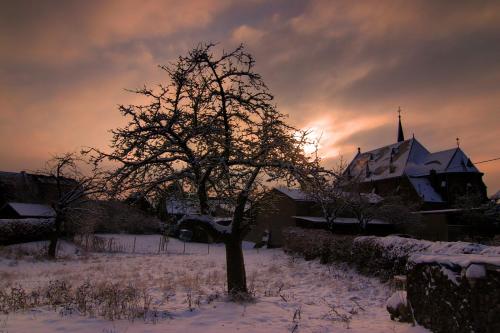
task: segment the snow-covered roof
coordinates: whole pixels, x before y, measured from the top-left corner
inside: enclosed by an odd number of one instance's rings
[[[479,172],[463,151],[458,147],[433,153],[431,153],[421,144],[414,138],[407,140],[362,153],[359,153],[353,160],[348,167],[348,173],[362,182],[398,177],[403,175],[414,176],[427,176],[432,169],[437,173],[472,172]]]
[[[312,201],[312,200],[308,195],[308,194],[303,191],[299,189],[283,187],[277,187],[276,190],[280,192],[294,200],[299,201]]]
[[[362,182],[396,177],[400,177],[404,174],[406,166],[409,160],[416,162],[424,158],[422,157],[429,153],[416,139],[411,139],[389,145],[373,150],[358,154],[351,163],[348,168],[349,174]]]
[[[434,202],[439,203],[444,202],[440,194],[436,192],[428,179],[424,177],[408,177],[411,183],[421,198],[426,202]]]
[[[409,163],[406,169],[406,174],[414,176],[420,176],[429,175],[432,169],[437,173],[475,172],[479,172],[479,170],[474,166],[470,160],[460,148],[455,148],[446,150],[428,154],[422,162],[418,163]]]
[[[53,208],[47,205],[41,204],[25,203],[21,203],[11,202],[6,204],[11,207],[19,216],[24,217],[44,217],[48,218],[57,216]]]
[[[299,219],[310,222],[317,223],[326,223],[326,219],[324,217],[310,216],[291,216],[294,218]],[[337,224],[359,224],[359,221],[355,218],[342,217],[338,217],[334,219],[334,223]],[[374,219],[370,220],[369,224],[391,224],[387,222],[377,219]]]

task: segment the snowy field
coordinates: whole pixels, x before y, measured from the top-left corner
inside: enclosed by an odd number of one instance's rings
[[[421,327],[391,321],[384,305],[392,292],[388,285],[382,284],[377,280],[359,275],[350,269],[340,265],[322,265],[317,261],[308,261],[285,254],[281,249],[253,249],[249,243],[244,246],[248,285],[255,297],[255,301],[243,304],[228,302],[225,295],[225,255],[223,246],[191,243],[184,244],[171,238],[165,251],[158,253],[160,236],[105,235],[126,253],[84,253],[70,243],[64,243],[60,250],[61,259],[54,262],[29,257],[15,258],[14,253],[21,252],[27,254],[40,252],[45,245],[40,242],[11,246],[0,250],[0,289],[21,286],[27,290],[45,286],[52,280],[65,280],[69,285],[78,286],[87,281],[98,282],[118,282],[139,287],[151,297],[152,307],[157,315],[154,320],[141,318],[133,321],[125,319],[110,321],[98,316],[90,317],[59,308],[43,307],[21,312],[0,315],[0,333],[37,332],[87,332],[110,333],[155,332],[201,332],[205,333],[226,332],[371,332],[400,332],[415,333],[428,331]]]

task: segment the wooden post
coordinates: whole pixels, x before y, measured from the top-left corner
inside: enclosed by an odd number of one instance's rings
[[[133,253],[135,253],[136,243],[136,237],[134,237],[133,248]]]

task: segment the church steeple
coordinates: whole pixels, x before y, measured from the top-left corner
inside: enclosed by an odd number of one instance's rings
[[[401,109],[402,108],[398,107],[398,116],[399,120],[398,129],[398,136],[397,141],[400,142],[404,141],[404,137],[403,130],[401,122]]]

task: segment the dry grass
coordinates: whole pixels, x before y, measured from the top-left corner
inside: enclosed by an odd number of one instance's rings
[[[146,318],[154,311],[151,307],[151,297],[146,289],[137,286],[118,283],[96,283],[88,281],[78,286],[72,286],[67,281],[55,280],[49,282],[46,286],[37,288],[29,291],[20,286],[7,288],[0,291],[0,312],[6,314],[31,308],[43,306],[48,306],[65,314],[76,312],[82,315],[91,316],[100,316],[109,320],[122,319],[133,320],[137,318]]]

